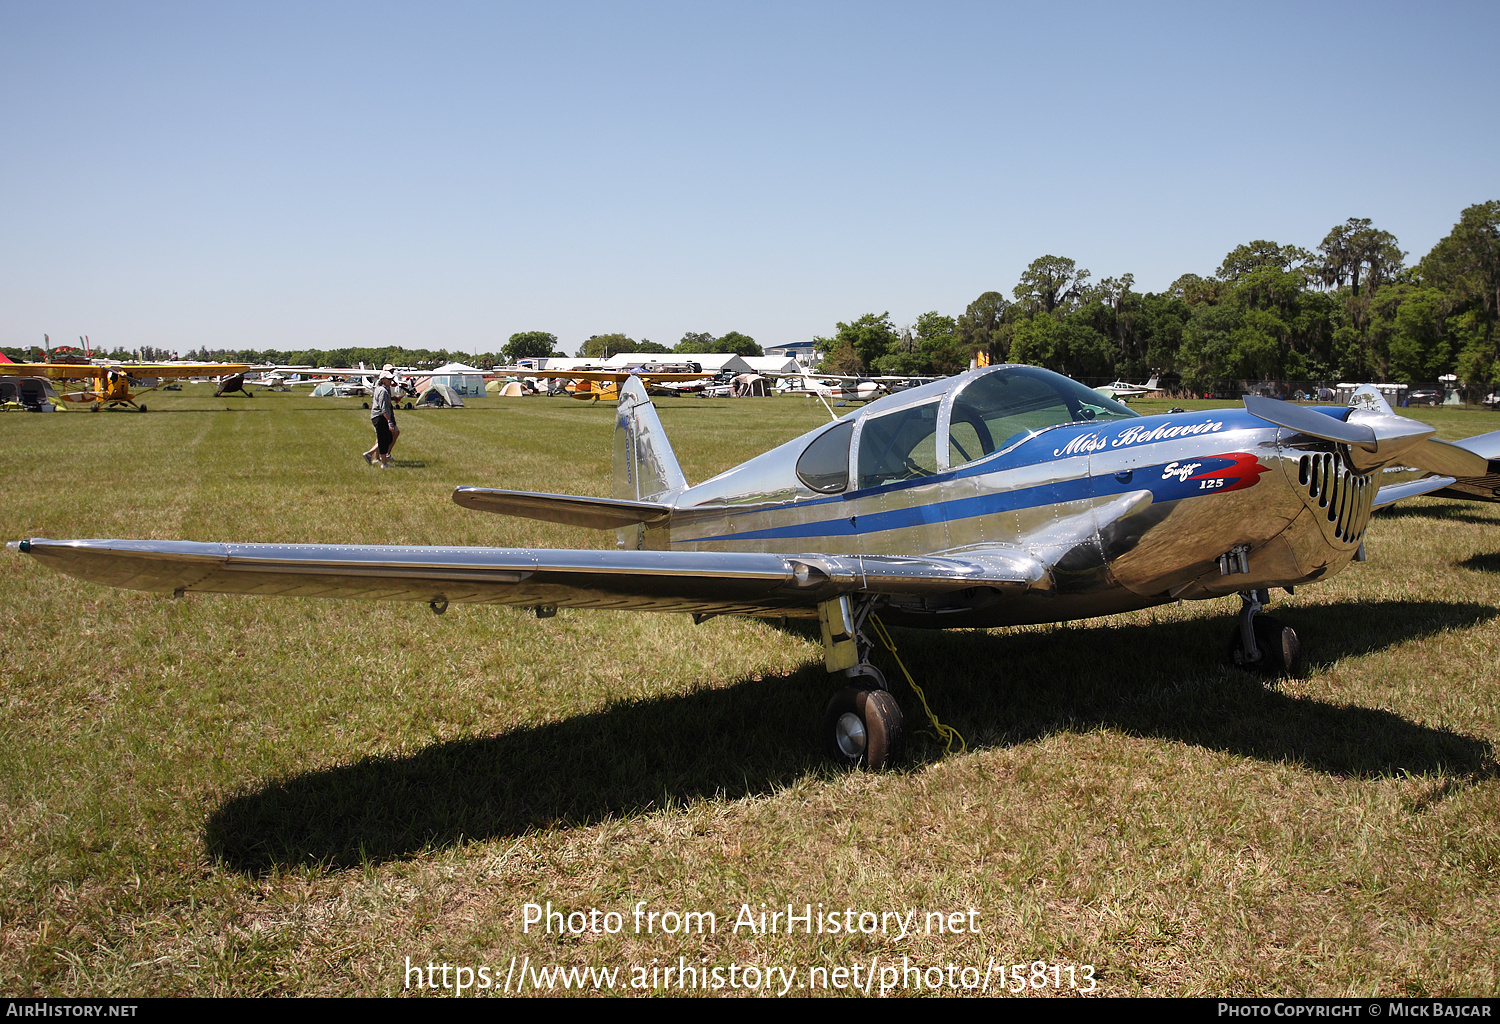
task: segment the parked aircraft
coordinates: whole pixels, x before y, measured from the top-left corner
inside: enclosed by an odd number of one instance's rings
[[[775,393],[779,395],[792,394],[808,394],[828,400],[868,402],[896,392],[910,389],[943,378],[934,376],[903,376],[895,375],[873,376],[846,375],[823,373],[773,373],[767,375],[776,379]]]
[[[152,364],[137,364],[13,363],[0,364],[0,375],[11,376],[42,377],[70,383],[74,389],[64,391],[57,396],[62,401],[92,405],[94,412],[102,406],[110,408],[126,405],[145,413],[147,406],[136,404],[136,398],[170,380],[241,373],[248,368],[242,364],[178,363]],[[158,384],[144,386],[138,383],[143,379],[156,379]]]
[[[1350,407],[1309,408],[1249,395],[1243,407],[1143,416],[1081,384],[1038,367],[1005,365],[978,369],[878,400],[694,487],[687,482],[641,381],[626,381],[616,415],[613,498],[459,487],[453,499],[465,508],[616,531],[620,551],[33,539],[10,543],[46,565],[81,578],[133,589],[425,601],[439,614],[453,601],[530,606],[544,617],[560,606],[815,618],[821,623],[826,668],[844,683],[826,707],[823,731],[828,752],[845,763],[880,767],[899,757],[904,729],[901,710],[869,656],[875,624],[964,628],[1054,622],[1128,611],[1182,599],[1240,598],[1239,619],[1230,640],[1234,662],[1270,674],[1296,674],[1301,644],[1294,630],[1261,613],[1272,589],[1329,578],[1360,557],[1373,508],[1423,492],[1494,501],[1500,484],[1500,431],[1452,444],[1433,439],[1433,427],[1396,415],[1373,388],[1361,388]],[[1377,487],[1397,467],[1414,467],[1400,483]]]
[[[648,364],[634,369],[620,370],[588,369],[542,370],[527,371],[527,377],[562,382],[574,382],[566,391],[572,397],[587,401],[618,401],[621,394],[621,385],[632,376],[640,380],[650,394],[665,395],[675,393],[674,384],[703,380],[713,377],[712,373],[674,369],[657,369]]]
[[[1094,389],[1107,397],[1121,401],[1127,401],[1131,398],[1157,393],[1161,390],[1158,384],[1158,376],[1154,374],[1144,385],[1137,385],[1118,380],[1109,384]]]

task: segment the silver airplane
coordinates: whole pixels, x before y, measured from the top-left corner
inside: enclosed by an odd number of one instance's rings
[[[9,544],[54,569],[91,581],[142,590],[423,601],[439,614],[453,601],[529,606],[544,618],[561,606],[818,619],[827,669],[843,684],[827,706],[822,736],[830,754],[847,764],[880,768],[900,757],[904,729],[901,711],[870,657],[875,626],[989,627],[1062,621],[1122,612],[1183,599],[1240,598],[1242,608],[1229,645],[1236,664],[1270,674],[1296,674],[1301,648],[1294,630],[1261,613],[1272,587],[1289,588],[1332,576],[1362,555],[1373,509],[1421,493],[1495,501],[1500,484],[1500,431],[1453,444],[1433,439],[1433,428],[1395,414],[1372,387],[1360,389],[1349,407],[1308,408],[1251,395],[1243,408],[1144,416],[1066,377],[1032,366],[1004,365],[978,369],[883,398],[693,487],[686,481],[645,388],[635,377],[623,385],[613,438],[614,496],[608,499],[459,486],[452,499],[465,508],[616,531],[618,550],[583,550],[29,539]]]

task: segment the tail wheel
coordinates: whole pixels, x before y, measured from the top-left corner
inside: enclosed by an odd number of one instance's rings
[[[1253,629],[1259,656],[1258,661],[1250,662],[1243,649],[1238,628],[1231,636],[1229,646],[1229,660],[1236,666],[1274,678],[1299,678],[1303,670],[1300,641],[1295,631],[1274,617],[1267,615],[1256,615],[1253,621]]]
[[[825,711],[823,731],[827,753],[838,762],[849,767],[864,767],[874,770],[890,767],[900,758],[904,745],[903,717],[895,698],[887,691],[848,686],[833,696]]]

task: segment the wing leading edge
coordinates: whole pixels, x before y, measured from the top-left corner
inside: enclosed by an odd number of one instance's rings
[[[793,555],[755,553],[213,543],[127,540],[55,540],[36,538],[8,544],[55,570],[95,583],[163,593],[197,592],[530,606],[543,605],[703,613],[810,614],[819,602],[850,593],[926,595],[978,587],[1019,594],[1039,580],[1045,571],[1041,564],[1021,554],[1004,551],[966,552],[963,558],[936,557]]]

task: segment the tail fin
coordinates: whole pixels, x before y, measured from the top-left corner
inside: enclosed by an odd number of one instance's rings
[[[688,486],[653,404],[639,378],[632,376],[620,386],[613,446],[613,497],[622,500],[668,504]],[[644,523],[617,530],[619,546],[629,549],[665,547],[668,523],[664,522],[650,530]]]
[[[632,376],[620,387],[613,450],[613,497],[633,501],[669,502],[677,494],[687,489],[688,485],[665,433],[656,411],[640,379]]]

